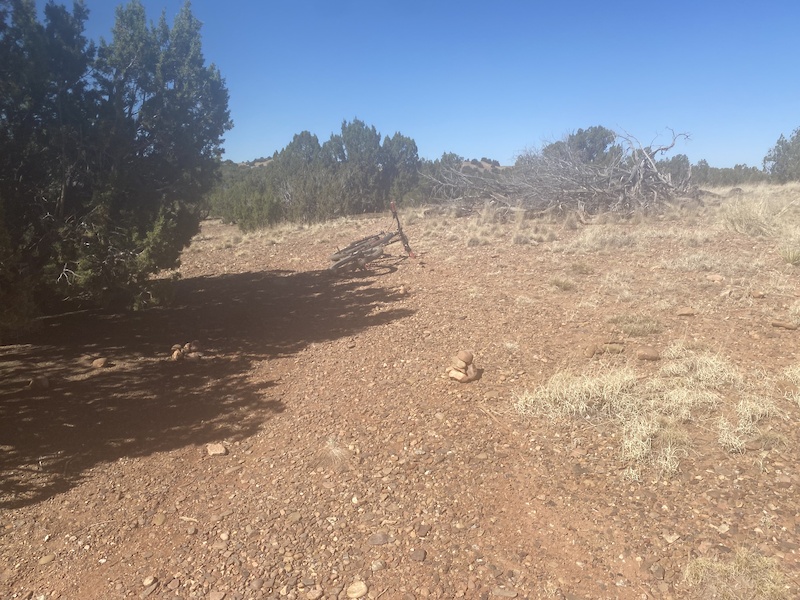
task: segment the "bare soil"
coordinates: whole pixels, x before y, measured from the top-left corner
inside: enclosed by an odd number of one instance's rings
[[[183,258],[173,304],[123,315],[87,311],[49,318],[23,343],[0,349],[0,597],[25,599],[204,598],[509,598],[622,599],[715,597],[683,578],[688,564],[700,557],[729,560],[740,547],[758,551],[784,576],[785,598],[800,597],[800,515],[796,389],[780,375],[798,362],[798,331],[772,322],[795,322],[796,274],[779,256],[774,241],[733,234],[703,218],[584,225],[574,222],[506,224],[408,213],[406,230],[418,257],[403,259],[399,245],[365,271],[338,278],[325,271],[327,256],[338,247],[390,224],[387,216],[244,236],[233,227],[209,220]],[[636,353],[646,346],[660,353],[679,340],[721,355],[749,378],[769,381],[762,389],[780,413],[763,421],[742,452],[729,452],[716,441],[716,417],[699,413],[685,424],[692,442],[680,450],[678,471],[667,475],[653,464],[632,465],[620,452],[620,427],[599,413],[557,420],[519,415],[514,401],[560,372],[597,372],[629,364],[642,379],[657,374],[665,360],[639,360]],[[445,377],[452,356],[464,348],[473,351],[482,378],[462,385]],[[171,346],[198,340],[203,355],[171,361]],[[658,324],[652,331],[623,330],[630,315],[647,316]],[[596,355],[586,349],[614,342],[614,351]],[[208,444],[223,444],[228,454],[211,457]]]

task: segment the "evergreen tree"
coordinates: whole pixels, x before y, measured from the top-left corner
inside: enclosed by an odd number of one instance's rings
[[[797,128],[787,140],[782,134],[773,148],[771,148],[765,157],[763,162],[764,170],[781,183],[800,180],[800,128]]]
[[[44,8],[44,23],[39,22],[34,0],[0,0],[0,204],[5,228],[3,262],[14,267],[8,278],[35,286],[40,297],[81,297],[96,300],[133,300],[152,273],[175,265],[180,252],[197,229],[201,211],[200,197],[213,184],[221,153],[222,134],[230,127],[227,90],[216,66],[206,66],[201,47],[200,26],[187,1],[170,29],[163,15],[157,25],[148,25],[143,5],[137,0],[118,8],[111,42],[102,41],[98,49],[83,34],[88,12],[82,1],[74,2],[72,12],[50,0]]]

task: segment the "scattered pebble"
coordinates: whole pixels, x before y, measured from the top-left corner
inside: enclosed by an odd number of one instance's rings
[[[358,581],[348,586],[346,593],[348,599],[358,599],[364,597],[368,592],[368,586],[362,581]]]
[[[228,450],[223,444],[219,443],[212,443],[207,445],[207,452],[209,456],[220,456],[228,454]]]

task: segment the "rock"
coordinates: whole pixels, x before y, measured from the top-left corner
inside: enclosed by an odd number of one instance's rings
[[[453,368],[462,372],[466,372],[466,370],[468,365],[469,364],[456,357],[454,357],[452,361],[452,368]]]
[[[208,600],[222,600],[226,597],[226,593],[225,592],[217,591],[211,591],[208,596]]]
[[[257,578],[250,582],[249,586],[251,590],[257,591],[261,589],[264,585],[264,583],[265,583],[263,578]]]
[[[139,594],[139,598],[142,599],[149,597],[157,588],[159,583],[153,582],[148,586]]]
[[[662,581],[665,577],[665,570],[663,566],[656,562],[650,569],[650,571],[655,578]]]
[[[417,548],[412,551],[410,555],[411,560],[418,562],[423,562],[426,558],[427,554],[425,550],[421,548]]]
[[[751,290],[749,293],[750,296],[755,299],[761,299],[766,297],[766,293],[764,291],[760,290]]]
[[[152,524],[155,526],[160,526],[164,524],[166,520],[166,515],[163,513],[158,513],[153,517]]]
[[[384,561],[380,560],[376,560],[371,563],[371,571],[373,572],[377,572],[385,569],[386,568],[386,564]]]
[[[466,373],[459,371],[455,369],[450,369],[448,375],[450,378],[460,382],[464,382],[468,379],[468,375]]]
[[[368,539],[368,544],[372,546],[379,546],[388,543],[390,539],[388,534],[385,532],[378,532],[371,535]]]
[[[782,328],[790,330],[796,330],[798,327],[798,325],[794,323],[785,321],[776,320],[772,322],[772,326],[778,328]]]
[[[710,274],[706,276],[706,280],[707,280],[713,283],[722,283],[725,279],[725,277],[719,274]]]
[[[96,358],[96,359],[92,361],[91,366],[96,369],[100,369],[104,368],[108,366],[108,359],[104,357],[100,357],[102,358]]]
[[[174,344],[171,348],[170,352],[173,353],[177,350],[180,351],[182,351],[183,347],[181,344]]]
[[[479,378],[480,373],[478,369],[476,368],[474,364],[470,363],[467,368],[468,381],[473,381]]]
[[[697,312],[693,309],[689,307],[681,307],[676,311],[676,315],[680,317],[695,316]]]
[[[416,533],[417,537],[423,538],[427,536],[430,532],[432,528],[431,525],[420,523],[416,528]]]
[[[668,544],[672,544],[678,540],[679,538],[680,540],[680,535],[678,534],[663,532],[661,536]]]
[[[171,360],[175,361],[182,360],[183,358],[183,353],[181,349],[177,349],[172,352],[171,356]]]
[[[50,554],[40,558],[38,562],[39,565],[46,565],[55,560],[55,554]]]
[[[469,351],[463,350],[458,352],[457,358],[463,362],[468,365],[472,363],[474,359],[473,353]]]
[[[189,348],[189,352],[202,352],[203,348],[201,344],[198,340],[194,340],[188,344]]]
[[[660,355],[658,351],[654,348],[650,346],[643,346],[637,350],[636,357],[640,360],[655,361],[660,359]]]
[[[348,599],[358,599],[364,597],[368,592],[368,588],[366,584],[362,581],[358,581],[348,586],[346,593]]]
[[[518,594],[515,590],[501,587],[496,587],[492,589],[492,596],[500,597],[505,598],[516,598]]]
[[[155,583],[156,579],[154,576],[148,576],[143,579],[142,584],[144,587],[148,587],[154,583]]]
[[[207,452],[209,456],[220,456],[228,454],[228,450],[223,444],[219,443],[212,443],[207,445]]]
[[[187,352],[189,353],[185,353],[185,357],[187,360],[194,361],[199,361],[202,357],[202,353],[198,352]]]
[[[598,352],[598,348],[596,344],[592,344],[588,346],[587,346],[584,352],[584,356],[587,358],[591,358],[595,356]]]
[[[306,595],[307,600],[318,600],[323,597],[324,593],[323,588],[316,587],[308,592]]]

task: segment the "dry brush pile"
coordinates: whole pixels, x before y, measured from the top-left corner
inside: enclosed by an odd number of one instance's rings
[[[472,169],[469,165],[442,169],[432,180],[434,196],[442,203],[467,207],[493,202],[502,207],[523,209],[536,213],[575,211],[594,215],[603,212],[630,214],[637,211],[656,209],[677,198],[699,195],[690,182],[690,172],[676,181],[667,173],[660,171],[657,158],[672,149],[678,140],[687,139],[687,134],[673,134],[670,143],[657,146],[642,146],[633,136],[614,134],[616,142],[598,156],[587,159],[586,153],[561,142],[549,146],[540,151],[528,151],[519,157],[514,167],[501,170]]]

